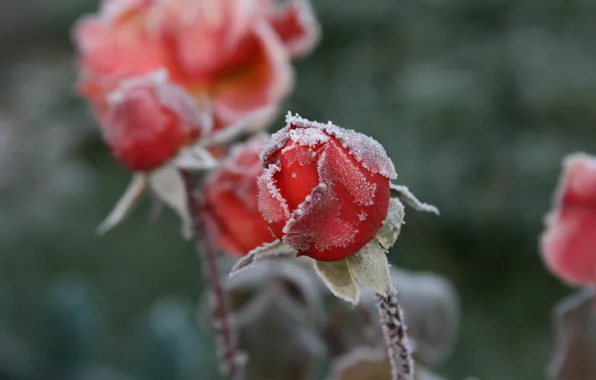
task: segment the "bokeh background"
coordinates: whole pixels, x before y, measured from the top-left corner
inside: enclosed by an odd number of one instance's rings
[[[571,291],[545,271],[537,251],[537,241],[564,155],[573,151],[596,152],[596,2],[583,0],[313,0],[323,27],[323,40],[313,55],[297,63],[297,88],[284,107],[308,118],[335,123],[365,132],[383,143],[396,165],[400,183],[406,184],[422,199],[440,206],[441,218],[409,213],[406,226],[389,259],[402,268],[431,270],[452,280],[463,301],[462,328],[456,351],[439,372],[453,380],[473,375],[483,380],[542,380],[554,346],[551,318],[552,305]],[[0,331],[0,370],[5,379],[29,379],[34,368],[47,368],[48,380],[75,363],[87,363],[93,376],[114,380],[132,374],[148,379],[166,379],[174,366],[182,379],[215,379],[213,344],[208,329],[196,327],[193,314],[203,289],[199,263],[190,245],[180,239],[178,220],[168,212],[151,223],[151,203],[147,201],[120,227],[100,239],[93,231],[126,187],[129,175],[110,158],[86,106],[73,91],[76,75],[68,30],[78,15],[97,9],[95,0],[1,0],[0,5]],[[282,127],[281,116],[271,130]]]

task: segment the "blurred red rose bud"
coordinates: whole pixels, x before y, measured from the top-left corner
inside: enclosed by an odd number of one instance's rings
[[[168,81],[166,72],[160,71],[146,76],[125,81],[113,92],[109,95],[100,116],[102,130],[107,143],[114,157],[126,167],[134,171],[151,171],[176,156],[180,149],[195,142],[208,128],[208,122],[201,119],[201,115],[193,100],[185,91]]]
[[[546,229],[541,238],[541,253],[548,268],[556,275],[568,283],[578,285],[591,285],[596,284],[596,223],[596,157],[583,154],[573,154],[564,159],[564,168],[557,192],[554,210],[546,217]]]
[[[371,138],[355,131],[343,129],[333,125],[314,122],[289,114],[286,119],[287,126],[272,136],[272,141],[265,147],[262,156],[264,170],[258,181],[259,189],[259,207],[274,235],[288,245],[297,250],[299,255],[306,255],[320,261],[338,261],[356,253],[374,238],[387,216],[390,197],[390,180],[397,177],[393,164],[380,144]]]
[[[258,199],[257,178],[262,172],[262,165],[259,157],[264,145],[271,139],[265,134],[261,134],[254,137],[249,141],[235,146],[228,157],[222,161],[219,167],[207,178],[203,190],[203,199],[206,211],[209,215],[212,222],[208,225],[213,229],[209,233],[214,234],[220,248],[236,256],[241,256],[261,245],[275,240],[258,209]]]

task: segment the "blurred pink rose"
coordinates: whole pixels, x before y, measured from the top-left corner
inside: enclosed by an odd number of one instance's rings
[[[119,162],[132,171],[150,171],[159,167],[176,156],[184,147],[191,146],[196,140],[209,131],[210,123],[202,118],[200,112],[193,100],[185,91],[169,82],[165,70],[144,76],[123,81],[117,89],[109,94],[100,122],[104,138],[113,155]]]
[[[569,156],[564,159],[564,168],[557,192],[554,210],[546,216],[546,229],[541,238],[540,244],[543,258],[548,268],[556,275],[568,283],[575,285],[589,285],[596,284],[596,157],[578,153]]]
[[[74,41],[79,51],[79,64],[82,74],[79,88],[82,94],[94,103],[96,111],[101,111],[106,94],[124,78],[141,76],[163,68],[167,69],[171,80],[188,91],[200,107],[210,106],[215,120],[215,130],[239,121],[254,111],[277,106],[290,91],[293,83],[293,72],[290,60],[309,52],[317,42],[319,30],[314,15],[306,0],[293,0],[280,6],[272,0],[104,0],[99,13],[81,18],[74,29]]]

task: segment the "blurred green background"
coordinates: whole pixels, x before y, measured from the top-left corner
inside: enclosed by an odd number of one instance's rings
[[[537,241],[564,155],[573,151],[596,152],[596,2],[585,0],[313,0],[323,27],[323,40],[313,55],[297,63],[297,85],[285,108],[313,120],[328,121],[362,131],[381,141],[397,166],[399,183],[408,185],[421,199],[436,204],[443,214],[438,218],[411,213],[390,258],[394,264],[405,268],[430,270],[452,279],[463,302],[462,332],[455,354],[439,372],[455,380],[474,374],[482,380],[542,380],[553,348],[550,308],[570,290],[546,272],[537,253]],[[39,365],[51,372],[56,363],[85,362],[112,380],[119,377],[111,372],[145,374],[147,379],[167,379],[163,367],[179,365],[176,358],[166,359],[163,349],[202,354],[184,359],[194,365],[178,378],[214,378],[212,336],[194,328],[189,316],[203,289],[199,264],[190,244],[180,240],[178,221],[169,212],[150,223],[150,202],[146,201],[126,223],[103,238],[93,232],[125,188],[129,175],[110,158],[84,103],[73,92],[76,75],[68,32],[78,15],[97,9],[95,0],[0,0],[0,337],[0,368],[6,379],[27,378],[27,369]],[[182,342],[159,339],[165,326],[172,329]],[[165,308],[153,302],[173,295],[178,308]],[[281,116],[271,130],[282,127]]]

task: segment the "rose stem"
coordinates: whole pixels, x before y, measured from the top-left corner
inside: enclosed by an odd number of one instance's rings
[[[206,225],[209,221],[202,210],[203,206],[201,201],[195,193],[192,179],[189,173],[185,171],[181,171],[186,187],[189,207],[194,225],[196,251],[202,263],[203,276],[207,280],[209,295],[209,306],[211,323],[215,331],[220,371],[229,376],[229,380],[244,380],[244,355],[238,353],[237,346],[237,336],[230,313],[227,296],[222,285],[222,280],[220,276],[217,254],[213,240],[206,232]]]
[[[385,296],[377,294],[377,305],[387,348],[387,351],[392,373],[392,380],[414,380],[414,365],[410,345],[407,336],[403,310],[399,304],[397,290],[391,285]]]

